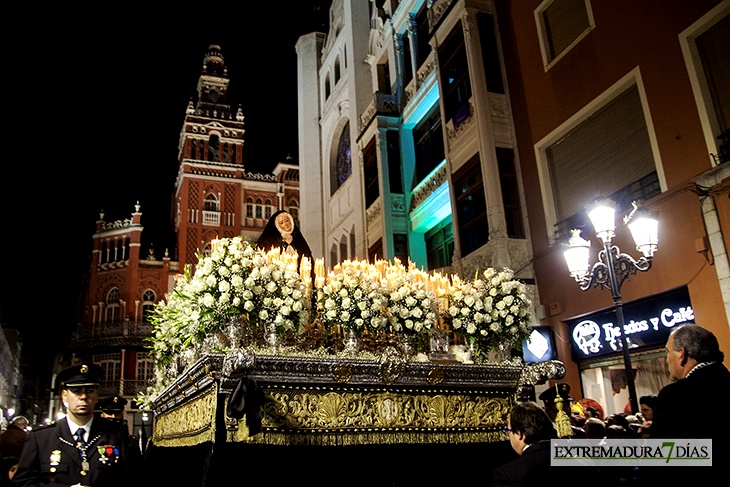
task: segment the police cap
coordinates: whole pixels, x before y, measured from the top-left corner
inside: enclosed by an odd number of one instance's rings
[[[56,377],[54,389],[58,391],[71,387],[92,386],[99,386],[103,372],[102,367],[96,364],[75,364],[60,371]]]
[[[570,400],[571,398],[569,394],[570,390],[570,385],[567,383],[559,383],[554,386],[550,387],[544,391],[539,395],[539,399],[547,403],[553,403],[557,396],[559,395],[565,400]]]
[[[96,408],[106,413],[112,414],[123,411],[128,401],[126,398],[117,395],[104,398],[99,400],[96,405]]]

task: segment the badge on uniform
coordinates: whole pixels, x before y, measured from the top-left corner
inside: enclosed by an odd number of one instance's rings
[[[54,466],[59,465],[59,464],[61,460],[61,451],[59,450],[54,450],[51,452],[50,459],[50,465]]]
[[[100,456],[99,461],[106,465],[107,464],[111,465],[117,463],[119,456],[119,448],[113,445],[101,445],[97,447]]]

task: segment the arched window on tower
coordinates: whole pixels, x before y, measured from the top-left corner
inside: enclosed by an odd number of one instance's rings
[[[101,243],[99,264],[106,264],[108,261],[108,243],[105,241]]]
[[[253,199],[252,197],[248,197],[246,201],[246,214],[247,218],[253,218],[254,212],[254,206]]]
[[[333,193],[348,179],[352,172],[350,138],[350,130],[349,123],[348,121],[341,133],[338,144],[336,157],[335,178],[335,183],[333,187]]]
[[[256,218],[258,219],[262,219],[263,217],[263,201],[261,198],[257,198],[256,201]]]
[[[120,318],[120,293],[118,288],[114,287],[107,293],[106,302],[106,322],[110,323],[118,321]]]
[[[220,207],[217,195],[213,193],[209,193],[205,196],[204,203],[204,208],[203,206],[204,211],[211,211],[218,212]]]
[[[340,66],[340,61],[339,57],[335,60],[334,73],[334,85],[336,86],[340,78],[341,69]]]
[[[324,96],[325,101],[329,98],[331,90],[330,81],[330,76],[328,72],[325,78],[325,98]]]
[[[267,199],[265,205],[265,211],[264,215],[266,220],[270,219],[272,214],[272,207],[273,209],[272,203],[270,199]]]
[[[150,323],[151,321],[152,312],[154,311],[156,298],[156,294],[152,289],[148,289],[144,291],[142,299],[142,320],[146,323]]]
[[[208,156],[207,160],[213,162],[219,162],[219,138],[217,134],[212,134],[209,139],[208,146]]]

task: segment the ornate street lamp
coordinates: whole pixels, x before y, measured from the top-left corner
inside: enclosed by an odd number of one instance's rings
[[[620,291],[622,284],[638,271],[647,272],[651,267],[653,255],[658,245],[658,220],[655,212],[650,211],[636,202],[631,203],[634,207],[629,215],[624,218],[624,222],[630,229],[638,250],[644,255],[637,260],[621,251],[616,245],[612,245],[611,241],[615,234],[615,204],[610,200],[598,200],[588,210],[588,215],[603,246],[598,255],[598,261],[589,269],[589,260],[590,242],[580,237],[580,230],[573,229],[564,254],[570,274],[579,283],[581,290],[585,291],[593,287],[606,288],[610,290],[613,298],[617,324],[619,329],[632,413],[636,413],[639,409],[631,363],[628,340],[624,329],[625,325],[622,299]]]

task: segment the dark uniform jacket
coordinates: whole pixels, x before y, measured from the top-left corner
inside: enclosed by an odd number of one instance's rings
[[[714,472],[722,478],[727,477],[730,473],[727,442],[730,437],[730,423],[718,415],[712,421],[702,417],[701,413],[718,393],[725,394],[730,388],[730,372],[722,363],[716,362],[693,370],[689,376],[664,386],[658,394],[650,434],[650,439],[712,439],[712,467],[644,467],[642,477],[645,485],[681,485],[682,481],[695,483],[697,479],[712,476]]]
[[[70,486],[75,484],[90,485],[96,487],[140,485],[144,479],[141,478],[142,456],[138,446],[134,442],[125,425],[95,416],[85,449],[89,470],[86,475],[82,475],[82,455],[77,446],[65,419],[30,431],[24,446],[16,474],[13,480],[17,487],[49,485],[60,487]]]

